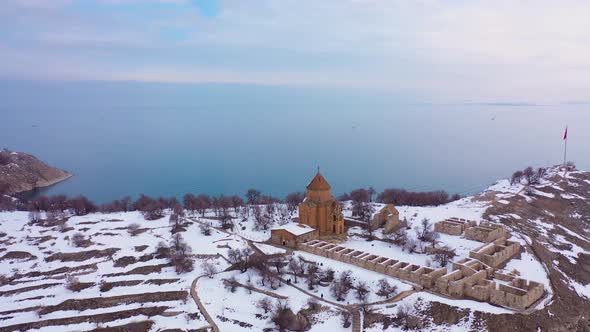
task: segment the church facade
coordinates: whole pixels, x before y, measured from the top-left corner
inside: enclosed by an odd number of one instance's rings
[[[308,185],[306,197],[299,206],[299,222],[309,226],[319,231],[319,236],[332,235],[339,235],[344,234],[345,230],[344,225],[344,218],[341,206],[337,200],[332,196],[331,187],[324,177],[318,172]]]

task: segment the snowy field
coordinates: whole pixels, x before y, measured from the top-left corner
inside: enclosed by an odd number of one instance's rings
[[[114,318],[121,312],[137,310],[138,314],[131,313],[129,318],[93,323],[69,324],[41,327],[39,331],[83,331],[147,320],[153,321],[152,330],[156,331],[163,328],[193,329],[208,325],[189,294],[190,286],[194,278],[200,274],[200,260],[196,260],[195,271],[178,275],[167,260],[154,258],[152,254],[159,242],[167,242],[171,238],[168,217],[153,221],[147,221],[137,212],[90,215],[70,218],[67,223],[69,230],[62,232],[53,227],[29,226],[27,213],[22,212],[0,213],[0,227],[7,235],[2,238],[2,255],[13,252],[28,253],[26,259],[2,259],[0,274],[6,276],[19,276],[9,283],[0,286],[1,303],[0,308],[1,327],[46,320],[63,319],[67,323],[69,319],[81,316],[95,316],[108,313]],[[220,243],[237,248],[245,247],[245,242],[238,237],[232,236],[213,230],[212,235],[207,237],[201,235],[197,225],[193,224],[182,234],[195,253],[209,255],[226,254],[227,248],[218,248]],[[91,304],[87,309],[82,305],[73,307],[64,305],[68,300],[101,298],[105,300],[110,297],[135,295],[137,298],[119,303],[104,303],[95,308]],[[82,283],[87,283],[88,287],[78,292],[66,289],[67,276],[74,276]],[[84,248],[73,247],[70,237],[77,232],[81,233],[92,243]],[[161,307],[165,309],[159,314],[148,317],[140,313],[138,309],[145,309],[150,307]],[[136,236],[130,236],[126,229],[131,223],[136,223],[146,230]],[[93,258],[79,253],[109,250],[114,254]],[[220,269],[227,267],[227,263],[222,259],[212,258],[208,259]],[[128,265],[116,267],[116,262],[123,257],[133,257]],[[59,309],[42,315],[39,307],[55,306]],[[108,291],[100,291],[101,282],[117,285]],[[71,259],[54,259],[54,254],[73,255]],[[81,270],[74,269],[83,265],[89,268]]]

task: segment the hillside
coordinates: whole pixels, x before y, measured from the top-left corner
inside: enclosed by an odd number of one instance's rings
[[[33,156],[28,154],[5,150],[0,151],[0,185],[0,189],[6,193],[11,194],[27,191],[37,188],[46,187],[57,183],[63,181],[71,176],[71,174],[63,170],[46,165],[45,163]]]
[[[202,215],[187,210],[177,225],[168,210],[160,220],[146,220],[140,212],[94,213],[83,216],[42,216],[41,220],[31,221],[27,212],[0,212],[0,331],[34,330],[43,331],[275,331],[275,309],[281,304],[286,309],[281,319],[288,320],[290,331],[393,331],[412,330],[435,331],[585,331],[589,330],[590,294],[590,173],[577,171],[564,172],[552,167],[537,185],[510,184],[507,180],[500,181],[481,194],[435,207],[398,206],[400,218],[406,220],[408,239],[417,239],[422,220],[441,221],[452,217],[500,223],[510,229],[510,241],[519,243],[525,250],[496,270],[504,274],[518,273],[520,277],[542,284],[545,290],[542,297],[524,311],[466,298],[459,299],[439,294],[407,281],[303,251],[271,246],[268,241],[272,224],[286,224],[286,205],[229,208],[233,229],[223,229],[220,211],[208,210]],[[422,266],[445,268],[426,249],[427,244],[417,241],[412,251],[393,243],[379,228],[368,238],[366,231],[352,226],[345,240],[338,240],[341,246]],[[436,246],[452,247],[457,255],[452,261],[468,258],[482,243],[465,238],[441,233]],[[165,243],[171,251],[178,233],[192,249],[188,255],[194,262],[194,271],[178,271],[172,256],[161,249]],[[350,271],[351,292],[336,296],[331,287],[346,271]],[[270,220],[267,228],[256,224],[256,216],[261,211]],[[391,286],[387,294],[377,295],[383,280]],[[344,214],[350,216],[351,207],[349,202],[344,205]],[[361,287],[368,289],[368,294],[358,295]],[[260,304],[265,301],[271,304],[267,311]]]

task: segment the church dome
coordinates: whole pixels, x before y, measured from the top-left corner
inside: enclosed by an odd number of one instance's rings
[[[331,187],[324,177],[318,172],[316,175],[307,186],[307,190],[322,191],[331,190]]]

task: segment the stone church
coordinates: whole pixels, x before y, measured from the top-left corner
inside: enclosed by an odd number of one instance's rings
[[[319,231],[319,236],[332,235],[339,235],[344,234],[345,230],[344,225],[344,219],[341,207],[338,201],[332,196],[331,187],[324,177],[320,174],[319,170],[307,187],[307,196],[299,206],[299,222],[309,226]]]

